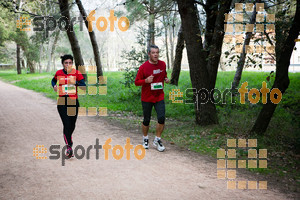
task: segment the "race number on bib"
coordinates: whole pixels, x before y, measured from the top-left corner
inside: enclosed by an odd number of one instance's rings
[[[159,74],[161,72],[160,69],[156,69],[158,70],[153,70],[153,74]]]
[[[71,84],[66,84],[68,85],[62,85],[62,89],[63,93],[68,94],[76,94],[76,89],[75,85]]]
[[[157,82],[159,83],[151,83],[151,90],[158,90],[163,89],[163,85],[162,82]]]

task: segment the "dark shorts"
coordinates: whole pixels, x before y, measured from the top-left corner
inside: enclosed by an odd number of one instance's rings
[[[154,106],[155,109],[157,114],[157,119],[159,124],[164,124],[165,122],[165,103],[163,99],[162,101],[160,101],[155,103],[147,102],[143,102],[142,100],[143,114],[144,118],[143,123],[145,126],[149,126],[151,118],[151,114],[153,106]]]

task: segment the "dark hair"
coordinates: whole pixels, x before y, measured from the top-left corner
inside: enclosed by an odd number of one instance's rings
[[[148,48],[147,52],[150,53],[151,52],[151,48],[158,49],[159,49],[159,47],[155,45],[150,45]]]
[[[69,54],[66,54],[62,56],[61,57],[62,65],[64,61],[68,59],[71,59],[73,63],[73,56]]]

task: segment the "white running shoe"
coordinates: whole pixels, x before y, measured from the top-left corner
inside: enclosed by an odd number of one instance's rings
[[[154,138],[153,145],[158,148],[156,149],[161,152],[165,150],[165,147],[163,145],[161,140],[155,140]]]
[[[149,147],[149,140],[148,139],[144,139],[143,142],[143,147],[146,149],[150,148]]]

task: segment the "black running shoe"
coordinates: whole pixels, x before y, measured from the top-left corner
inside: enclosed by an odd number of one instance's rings
[[[149,140],[148,139],[144,139],[143,143],[143,147],[146,149],[150,148],[149,147]]]
[[[73,153],[73,151],[71,147],[69,145],[66,152],[67,159],[68,158],[70,158],[74,156]]]

